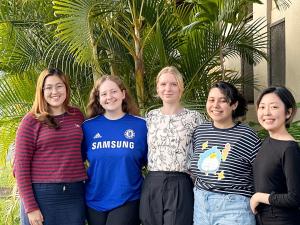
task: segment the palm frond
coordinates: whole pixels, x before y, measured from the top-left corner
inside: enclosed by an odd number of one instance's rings
[[[48,24],[57,24],[57,37],[63,42],[68,44],[69,50],[73,53],[77,60],[81,64],[91,62],[99,59],[95,59],[95,52],[93,52],[97,46],[97,32],[100,28],[102,22],[98,23],[101,18],[103,14],[109,17],[109,13],[115,10],[114,7],[114,1],[109,2],[109,1],[83,0],[76,0],[72,1],[66,0],[54,0],[53,3],[53,8],[55,11],[55,15],[60,16],[59,18]],[[98,18],[98,21],[95,20]]]
[[[16,130],[19,123],[23,116],[30,110],[33,100],[35,89],[35,78],[34,74],[27,73],[27,76],[7,75],[3,75],[0,79],[0,100],[1,104],[0,109],[0,142],[1,148],[0,156],[6,156],[8,150],[10,146],[13,142],[15,137]],[[5,157],[1,159],[1,165],[6,164]]]
[[[291,4],[291,1],[289,0],[274,0],[274,2],[276,6],[277,9],[281,10],[285,10],[289,8]]]

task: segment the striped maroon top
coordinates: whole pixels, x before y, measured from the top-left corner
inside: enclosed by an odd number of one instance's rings
[[[87,178],[81,154],[81,150],[82,132],[81,125],[84,119],[83,115],[78,108],[69,108],[69,112],[55,117],[61,126],[58,129],[50,128],[36,119],[32,113],[28,113],[21,122],[16,135],[16,144],[14,164],[14,173],[16,177],[19,192],[23,202],[26,212],[30,212],[40,208],[35,200],[32,188],[32,183],[59,183],[83,181]]]

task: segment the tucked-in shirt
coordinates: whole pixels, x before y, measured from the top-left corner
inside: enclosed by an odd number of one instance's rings
[[[239,123],[228,129],[219,129],[214,127],[212,123],[205,123],[196,128],[194,135],[194,150],[191,165],[191,171],[196,180],[195,183],[196,188],[219,193],[230,194],[238,194],[250,197],[254,191],[252,167],[252,163],[261,145],[261,141],[254,131],[247,126]]]
[[[281,207],[296,208],[300,207],[300,148],[296,141],[286,141],[278,140],[268,137],[264,141],[260,150],[254,162],[254,174],[255,192],[272,193],[269,198],[270,204],[277,207]],[[300,215],[300,210],[298,214]]]
[[[178,113],[173,115],[166,115],[161,112],[161,109],[156,109],[149,112],[146,117],[148,130],[148,170],[153,171],[172,171],[187,172],[189,165],[189,161],[192,151],[192,137],[195,128],[204,121],[204,117],[196,111],[185,109]]]
[[[57,129],[52,128],[36,119],[32,113],[28,113],[22,120],[18,129],[16,137],[16,143],[14,165],[14,173],[16,177],[19,192],[23,202],[26,212],[30,212],[39,208],[34,196],[32,187],[32,183],[59,183],[83,181],[87,178],[82,158],[81,151],[82,132],[81,125],[84,119],[83,115],[77,108],[70,108],[68,113],[54,117],[61,127]]]
[[[142,167],[146,164],[147,158],[147,134],[146,121],[142,118],[127,114],[121,118],[116,120],[111,120],[102,115],[86,120],[83,124],[84,139],[83,144],[83,152],[88,162],[89,166],[87,172],[89,177],[86,183],[86,202],[87,206],[97,211],[108,211],[118,207],[127,202],[136,200],[140,198],[142,182],[143,182],[142,171]]]

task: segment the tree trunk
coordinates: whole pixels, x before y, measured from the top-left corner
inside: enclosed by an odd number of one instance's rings
[[[141,43],[140,32],[141,24],[140,19],[135,19],[134,24],[134,34],[135,52],[134,60],[135,62],[135,72],[136,90],[136,94],[139,107],[142,113],[144,112],[145,104],[144,84],[144,69],[143,52],[141,48]]]
[[[93,55],[92,68],[94,83],[100,76],[101,78],[102,72],[101,74],[101,69],[98,56],[98,53],[96,41],[92,38],[91,45],[92,43]]]

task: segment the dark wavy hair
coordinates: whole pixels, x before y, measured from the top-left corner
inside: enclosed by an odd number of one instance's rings
[[[274,86],[264,89],[258,98],[256,104],[257,109],[264,95],[265,96],[267,94],[273,93],[277,95],[283,103],[285,107],[285,112],[288,113],[288,110],[291,110],[291,114],[289,118],[286,119],[285,124],[286,128],[288,128],[294,117],[297,111],[297,107],[295,99],[291,92],[285,87],[283,86]]]
[[[247,106],[247,102],[245,99],[235,86],[227,82],[223,81],[220,81],[216,83],[210,88],[218,88],[225,96],[229,104],[232,105],[238,102],[237,108],[232,112],[232,118],[235,119],[239,117],[245,116],[248,110]]]

